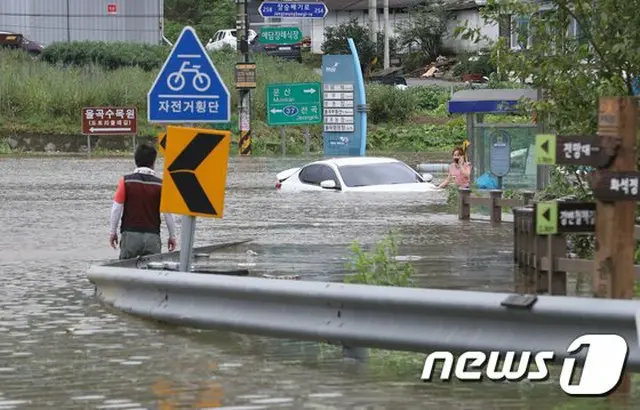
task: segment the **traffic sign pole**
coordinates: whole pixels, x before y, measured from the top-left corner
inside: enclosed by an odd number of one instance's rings
[[[180,257],[180,271],[189,273],[192,256],[195,232],[196,218],[193,216],[183,215],[182,218],[181,234]]]
[[[230,94],[206,50],[192,27],[185,26],[147,95],[147,105],[148,121],[152,123],[184,123],[182,124],[229,122],[231,117]],[[182,214],[180,254],[180,271],[189,272],[193,247],[195,228],[195,214],[204,215],[217,215],[216,211],[195,174],[195,169],[213,150],[223,137],[211,136],[201,133],[195,135],[189,144],[177,156],[173,152],[179,145],[182,134],[169,125],[164,148],[165,154],[165,168],[162,195],[160,208],[162,212]],[[186,209],[175,204],[186,204]],[[226,156],[224,174],[226,178]]]
[[[240,136],[238,145],[240,156],[250,156],[252,152],[251,125],[251,90],[248,88],[243,88],[237,87],[239,95],[238,102],[238,116]],[[241,55],[240,62],[246,63],[250,63],[249,46],[249,31],[248,0],[236,0],[237,6],[237,27],[238,39],[237,43],[238,49]]]
[[[193,251],[195,234],[196,220],[196,216],[182,215],[181,227],[180,250],[179,263],[180,261],[179,270],[183,272],[189,272],[190,270]],[[193,127],[193,124],[185,124],[186,127]]]

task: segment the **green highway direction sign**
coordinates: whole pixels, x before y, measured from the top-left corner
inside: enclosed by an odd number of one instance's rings
[[[273,44],[282,45],[293,44],[301,42],[303,36],[301,30],[297,27],[263,27],[260,31],[260,42],[263,44]]]
[[[321,83],[290,83],[288,84],[268,84],[266,96],[267,123],[270,126],[317,124],[322,122],[322,108]]]

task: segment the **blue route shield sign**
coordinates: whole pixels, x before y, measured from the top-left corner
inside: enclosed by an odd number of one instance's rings
[[[147,96],[147,103],[148,121],[152,123],[206,123],[229,122],[231,117],[230,94],[205,49],[196,34],[193,28],[187,26],[183,30],[153,84]]]
[[[299,18],[322,19],[328,14],[328,8],[323,2],[296,2],[284,1],[280,2],[276,1],[265,1],[260,4],[258,11],[263,18],[275,17],[286,18]]]

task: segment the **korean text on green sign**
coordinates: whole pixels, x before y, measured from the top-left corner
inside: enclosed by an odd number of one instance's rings
[[[260,34],[260,42],[264,44],[279,44],[283,45],[288,44],[294,44],[302,41],[302,33],[298,27],[266,27],[261,29]]]
[[[272,126],[277,125],[294,125],[317,124],[322,122],[322,96],[320,83],[289,83],[287,84],[269,84],[267,87],[266,99],[267,121],[268,125]]]

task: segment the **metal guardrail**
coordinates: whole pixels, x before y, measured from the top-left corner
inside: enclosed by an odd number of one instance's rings
[[[629,345],[628,370],[640,372],[640,348],[636,326],[636,313],[640,308],[640,302],[632,300],[614,300],[568,297],[539,296],[532,306],[504,306],[512,294],[406,288],[289,280],[279,280],[147,270],[105,266],[92,266],[88,273],[89,280],[95,284],[97,297],[104,303],[128,313],[162,322],[205,329],[216,329],[283,338],[340,343],[345,346],[419,352],[447,350],[459,353],[469,350],[492,351],[554,351],[557,360],[567,357],[566,349],[575,338],[586,333],[614,333],[623,336]],[[577,356],[579,363],[584,360],[584,352]]]

